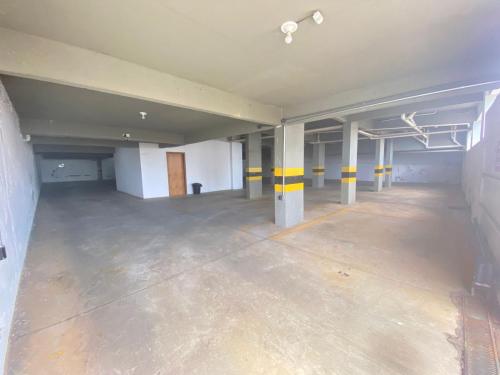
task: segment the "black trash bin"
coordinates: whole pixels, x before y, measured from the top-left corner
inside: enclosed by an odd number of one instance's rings
[[[201,183],[192,183],[193,193],[194,194],[200,194],[202,185]]]

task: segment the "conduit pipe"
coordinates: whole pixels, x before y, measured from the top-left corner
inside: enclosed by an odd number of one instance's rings
[[[419,138],[418,140],[418,136],[415,136],[415,138],[425,145],[429,144],[428,143],[428,137],[420,127],[416,124],[414,120],[414,116],[416,115],[416,112],[414,112],[409,115],[403,114],[401,115],[401,119],[412,128],[419,133],[419,135],[423,137],[424,138],[424,142],[422,142]]]

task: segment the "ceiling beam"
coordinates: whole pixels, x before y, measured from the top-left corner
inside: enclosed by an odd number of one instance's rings
[[[410,76],[403,80],[388,82],[364,88],[348,91],[332,96],[327,96],[311,102],[306,102],[284,108],[284,121],[290,124],[304,122],[317,121],[322,119],[344,117],[351,115],[403,105],[444,98],[456,95],[464,95],[474,93],[480,93],[500,87],[500,69],[496,66],[491,69],[482,71],[480,77],[476,71],[472,72],[448,69],[444,71],[436,71],[418,75]]]
[[[194,143],[213,139],[229,137],[260,132],[270,128],[270,126],[260,125],[255,125],[240,124],[236,125],[227,125],[219,126],[211,128],[204,130],[194,132],[185,136],[185,143]]]
[[[0,50],[0,73],[10,75],[62,84],[150,101],[264,124],[279,125],[282,118],[282,108],[264,104],[228,92],[171,75],[106,55],[47,39],[22,33],[6,28],[0,28],[0,39],[2,43]]]
[[[129,133],[130,137],[126,140],[134,142],[142,142],[163,143],[173,145],[180,145],[184,144],[184,136],[157,130],[122,127],[111,127],[86,124],[78,124],[51,120],[29,119],[21,119],[20,123],[22,133],[26,135],[48,137],[79,138],[118,141],[125,141],[123,133]]]
[[[116,148],[117,147],[130,147],[134,148],[138,147],[138,142],[124,141],[118,141],[98,139],[75,138],[69,137],[54,137],[36,136],[32,136],[30,141],[34,146],[41,145],[39,146],[46,145],[47,147],[51,147],[54,145],[63,145],[71,146],[75,145],[82,146],[87,146],[94,147],[92,146]]]
[[[33,144],[33,151],[36,153],[75,153],[82,154],[86,153],[97,154],[110,154],[114,153],[114,147],[94,146],[72,145],[60,145],[54,144],[50,145],[46,144]]]

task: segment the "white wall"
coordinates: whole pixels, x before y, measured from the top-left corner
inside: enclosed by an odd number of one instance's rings
[[[142,187],[143,193],[142,197],[146,199],[151,198],[165,197],[168,196],[168,183],[167,168],[166,155],[165,151],[159,148],[158,144],[140,143],[139,145],[142,180]]]
[[[98,179],[98,166],[96,160],[74,159],[41,159],[39,165],[41,174],[42,182],[47,183],[78,181],[94,181]]]
[[[159,148],[158,144],[140,143],[138,148],[117,148],[115,152],[115,167],[117,190],[145,199],[169,196],[168,181],[168,174],[166,152],[185,152],[187,194],[192,194],[192,183],[198,182],[202,184],[202,192],[210,192],[234,189],[241,189],[243,185],[242,166],[242,145],[238,142],[229,142],[213,140],[172,148]]]
[[[462,185],[467,201],[471,208],[472,219],[476,221],[498,263],[500,264],[500,98],[492,104],[493,97],[489,97],[488,110],[484,119],[484,138],[479,137],[481,125],[475,129],[477,143],[466,153],[463,171]]]
[[[115,179],[115,175],[114,158],[110,158],[102,159],[101,164],[102,172],[102,176],[103,180],[111,180]]]
[[[8,340],[19,282],[28,244],[39,193],[39,186],[32,148],[30,144],[23,141],[21,137],[18,118],[0,80],[0,242],[6,247],[7,258],[0,261],[0,373],[3,373]]]
[[[114,159],[117,190],[128,194],[142,198],[143,196],[143,191],[140,156],[138,147],[134,148],[128,148],[124,147],[115,149]]]
[[[243,189],[243,171],[242,148],[242,143],[238,142],[230,142],[231,154],[232,178],[232,189],[234,190]]]
[[[163,152],[184,152],[186,165],[187,194],[192,194],[192,183],[198,182],[202,184],[202,192],[211,192],[224,190],[237,189],[242,188],[242,175],[239,183],[239,177],[242,172],[242,161],[241,144],[232,146],[233,142],[228,142],[216,140],[212,140],[179,147],[163,149]]]

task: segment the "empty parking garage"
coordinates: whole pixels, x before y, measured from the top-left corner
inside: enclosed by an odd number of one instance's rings
[[[10,375],[53,374],[500,374],[497,352],[500,324],[497,293],[500,240],[500,4],[492,0],[318,2],[142,1],[77,2],[0,0],[0,372]]]

